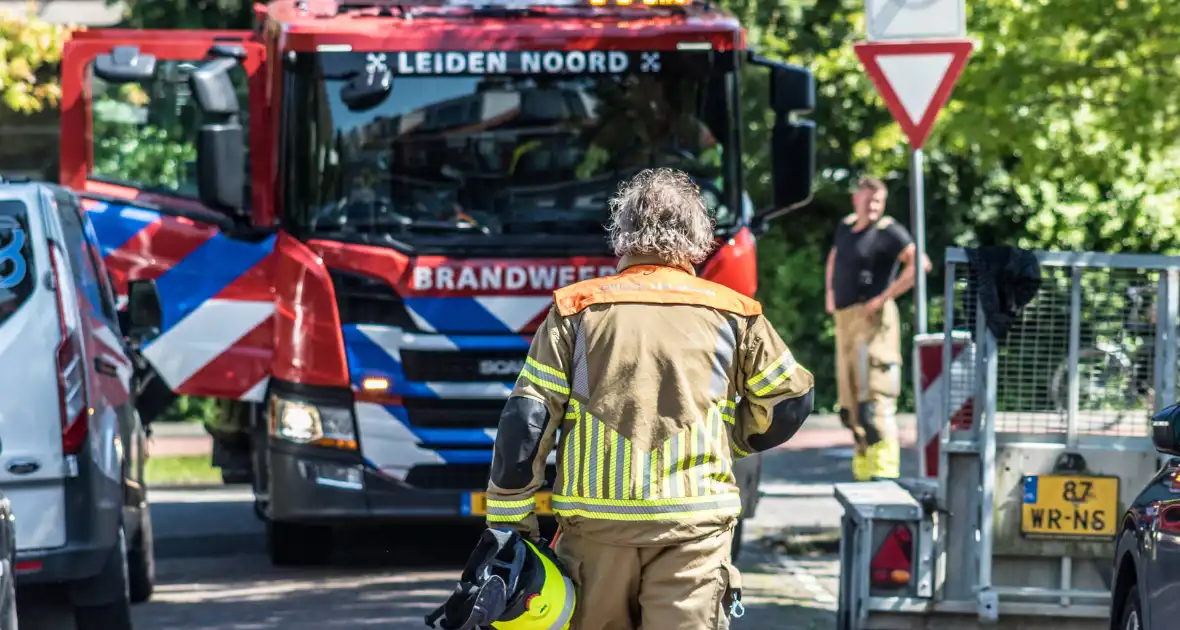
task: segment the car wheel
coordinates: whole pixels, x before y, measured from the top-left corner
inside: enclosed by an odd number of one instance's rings
[[[331,527],[272,521],[267,521],[267,545],[272,564],[276,566],[301,566],[326,564],[331,556],[333,544]]]
[[[744,525],[745,519],[739,519],[733,533],[733,538],[731,544],[731,562],[735,562],[738,560],[743,543]]]
[[[124,528],[120,526],[118,534],[118,542],[112,556],[104,566],[103,571],[95,579],[122,591],[122,597],[113,602],[98,605],[74,606],[75,627],[79,630],[133,630],[131,614],[128,562],[128,546]]]
[[[128,568],[129,598],[132,605],[148,601],[153,594],[155,573],[154,540],[150,507],[146,504],[142,509],[140,530],[137,534],[128,554]]]
[[[1137,586],[1132,586],[1129,590],[1123,604],[1123,611],[1121,623],[1119,627],[1122,630],[1143,630],[1143,624],[1138,591]]]

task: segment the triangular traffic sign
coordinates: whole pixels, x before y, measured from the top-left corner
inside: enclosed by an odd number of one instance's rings
[[[973,43],[969,41],[920,41],[916,42],[861,43],[854,46],[855,51],[882,98],[908,138],[912,147],[918,150],[924,144],[939,113],[946,103],[973,49]]]

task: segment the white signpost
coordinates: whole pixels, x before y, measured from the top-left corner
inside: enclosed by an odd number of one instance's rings
[[[855,45],[856,53],[889,109],[907,136],[912,148],[910,165],[911,187],[911,217],[917,262],[915,285],[915,335],[927,334],[927,276],[924,264],[926,249],[922,146],[964,67],[973,47],[967,38],[965,0],[865,0],[867,42]],[[913,352],[915,407],[919,406],[920,393],[923,389],[919,352]],[[919,427],[919,446],[924,445],[932,438]],[[919,457],[922,476],[926,476],[925,457]],[[915,410],[921,418],[921,409]]]

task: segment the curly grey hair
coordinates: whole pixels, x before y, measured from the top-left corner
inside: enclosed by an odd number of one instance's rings
[[[714,223],[708,212],[698,186],[686,173],[669,168],[645,169],[623,185],[609,203],[611,214],[607,228],[614,251],[619,257],[641,255],[654,256],[669,264],[696,264],[702,262],[714,248]]]

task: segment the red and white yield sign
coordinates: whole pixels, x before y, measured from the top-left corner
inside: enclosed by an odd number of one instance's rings
[[[946,103],[973,49],[971,40],[943,41],[874,42],[856,44],[855,51],[882,98],[905,133],[914,149],[922,148],[938,115]]]

